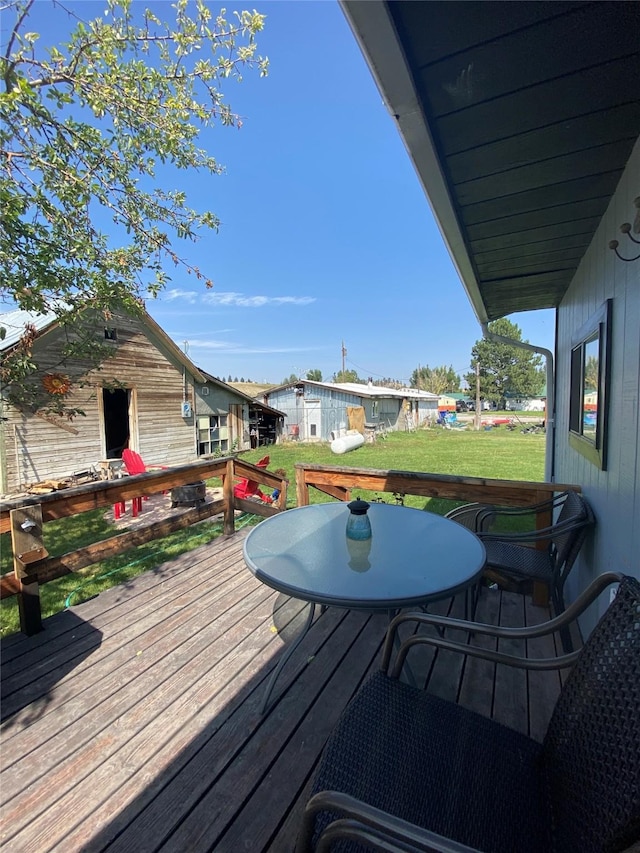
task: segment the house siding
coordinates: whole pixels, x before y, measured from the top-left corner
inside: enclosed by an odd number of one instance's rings
[[[267,404],[285,413],[285,433],[291,436],[291,426],[299,427],[299,439],[306,440],[331,441],[331,432],[349,428],[346,412],[346,406],[360,406],[363,400],[355,395],[318,386],[303,383],[304,394],[298,394],[294,387],[274,391],[265,395]],[[319,401],[320,433],[314,437],[307,434],[305,419],[305,399],[308,403],[315,400]]]
[[[129,443],[132,448],[138,450],[148,464],[185,464],[195,459],[195,426],[193,417],[183,418],[180,410],[186,387],[186,399],[193,404],[193,380],[181,365],[174,364],[149,338],[143,324],[134,318],[118,315],[109,323],[117,328],[118,338],[114,345],[114,356],[103,362],[102,369],[85,375],[81,386],[76,387],[68,397],[67,404],[85,411],[71,422],[58,420],[60,426],[35,416],[25,416],[5,402],[0,440],[2,447],[2,490],[10,493],[25,484],[51,478],[64,478],[76,472],[89,469],[107,456],[101,418],[101,389],[115,382],[131,391],[131,402],[135,415]],[[64,339],[62,330],[52,329],[35,340],[34,352],[45,370],[57,370],[59,348]],[[97,326],[96,334],[101,335],[102,327]]]
[[[264,394],[265,401],[285,414],[285,434],[292,438],[292,429],[298,428],[300,440],[331,441],[336,433],[349,428],[347,407],[360,406],[364,409],[364,422],[378,423],[390,430],[406,429],[408,418],[412,427],[417,427],[428,421],[434,421],[437,416],[437,398],[425,399],[409,396],[405,405],[403,397],[366,396],[341,388],[334,388],[302,381],[298,385],[274,390]],[[305,416],[305,402],[318,401],[318,411],[321,427],[319,435],[311,436]],[[305,390],[303,394],[297,393],[296,388]]]
[[[633,258],[638,248],[619,231],[621,223],[633,220],[635,213],[634,200],[640,189],[640,139],[636,144],[618,187],[558,311],[557,383],[556,480],[581,484],[597,518],[596,529],[583,550],[569,579],[569,597],[573,597],[599,573],[610,570],[640,576],[640,433],[639,426],[640,361],[640,260],[629,263],[622,262],[608,246],[610,240],[619,238],[621,255]],[[607,470],[602,471],[568,445],[571,341],[574,335],[608,298],[612,299],[611,346],[611,380],[608,392],[608,417]],[[596,620],[593,613],[592,619],[583,626],[588,632]],[[600,602],[601,612],[608,602]]]
[[[243,397],[234,395],[231,388],[227,389],[212,383],[195,385],[195,406],[196,416],[228,415],[229,441],[229,449],[244,450],[250,448],[249,425],[249,403]],[[236,424],[231,414],[231,406],[239,406],[241,413],[240,423]],[[208,394],[202,394],[203,387],[207,388]]]

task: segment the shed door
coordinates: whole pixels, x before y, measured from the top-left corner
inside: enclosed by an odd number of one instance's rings
[[[245,442],[243,432],[243,408],[242,404],[230,404],[229,421],[230,430],[229,437],[229,448],[233,449],[235,443],[235,449],[245,449]]]
[[[319,399],[304,399],[304,421],[305,439],[309,441],[320,441],[322,437],[321,432],[321,408]]]

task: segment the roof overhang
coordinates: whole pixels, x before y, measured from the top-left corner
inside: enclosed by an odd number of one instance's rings
[[[341,5],[412,160],[450,254],[480,323],[517,312],[558,306],[612,196],[640,132],[640,103],[637,90],[640,77],[640,4],[623,2],[421,2],[410,0],[341,0]]]

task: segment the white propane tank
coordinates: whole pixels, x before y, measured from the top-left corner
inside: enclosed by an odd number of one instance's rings
[[[333,440],[330,445],[331,451],[337,454],[342,454],[359,447],[364,444],[364,436],[357,431],[353,431],[339,438]]]

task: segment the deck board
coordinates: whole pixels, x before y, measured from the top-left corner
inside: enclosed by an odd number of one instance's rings
[[[280,675],[267,714],[259,714],[267,678],[302,623],[308,607],[262,585],[247,570],[241,557],[245,531],[224,537],[46,620],[44,632],[30,638],[17,635],[2,643],[2,705],[1,842],[11,853],[157,851],[276,852],[292,850],[313,773],[324,742],[345,706],[369,673],[379,666],[387,616],[330,608],[316,615],[311,629]],[[508,668],[421,647],[410,654],[411,668],[418,685],[540,738],[561,684],[556,673],[513,674]],[[477,620],[515,624],[543,621],[549,615],[518,595],[485,589],[478,605]],[[464,602],[462,596],[433,604],[429,611],[462,617]],[[528,654],[544,654],[555,648],[553,643],[528,642]]]

